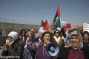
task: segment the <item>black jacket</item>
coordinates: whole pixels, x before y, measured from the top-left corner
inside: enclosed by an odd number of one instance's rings
[[[61,46],[60,51],[58,55],[58,58],[56,59],[68,59],[68,54],[69,56],[70,49],[73,49],[69,47],[69,48],[62,47]],[[86,53],[86,51],[89,52],[89,50],[87,50],[85,49],[88,48],[89,49],[89,47],[82,47],[84,48],[82,49],[81,49],[83,53],[84,57],[84,59],[88,59],[89,54]],[[87,55],[88,55],[88,56],[87,57]]]
[[[13,56],[15,57],[11,59],[13,59],[18,56],[21,58],[19,59],[23,59],[22,58],[24,47],[23,42],[22,42],[18,40],[16,41],[9,47],[7,51],[3,50],[1,54],[3,56]]]

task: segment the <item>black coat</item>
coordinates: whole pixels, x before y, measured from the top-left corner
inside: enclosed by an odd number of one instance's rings
[[[69,47],[69,48],[62,47],[61,46],[60,51],[58,55],[58,58],[56,59],[68,59],[68,54],[69,56],[70,49],[73,49]],[[84,59],[88,59],[89,54],[86,53],[86,51],[89,52],[89,50],[87,50],[85,49],[88,48],[89,49],[89,47],[82,47],[84,48],[82,49],[81,49],[83,53],[84,57]],[[87,57],[87,55],[88,55],[88,56]]]
[[[8,49],[8,51],[3,50],[1,54],[3,56],[19,56],[21,58],[19,59],[23,59],[22,58],[24,47],[23,42],[22,42],[18,40],[19,41],[15,41]],[[12,59],[14,59],[13,57]]]

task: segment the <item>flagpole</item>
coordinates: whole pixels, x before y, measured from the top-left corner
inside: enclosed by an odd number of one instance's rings
[[[82,23],[83,33],[84,31],[84,24],[82,19]]]
[[[13,30],[15,30],[14,25],[14,19],[13,22]]]
[[[45,8],[44,0],[43,1],[43,10],[42,8],[43,19],[44,21],[44,6]]]

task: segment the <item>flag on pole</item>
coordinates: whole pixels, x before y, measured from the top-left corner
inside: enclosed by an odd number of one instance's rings
[[[41,22],[41,26],[44,26],[45,23],[42,19]]]
[[[42,31],[44,32],[44,27],[45,23],[42,19],[41,21],[41,27],[39,28],[39,32],[43,32]]]
[[[45,22],[42,20],[41,21],[41,26],[39,30],[39,33],[41,31],[45,32],[43,31],[49,30],[50,32],[51,28],[50,30],[50,26],[47,19]]]
[[[50,26],[48,22],[48,20],[46,20],[44,26],[44,30],[50,30]]]
[[[54,18],[53,23],[56,27],[54,28],[61,27],[60,16],[60,9],[59,4]]]

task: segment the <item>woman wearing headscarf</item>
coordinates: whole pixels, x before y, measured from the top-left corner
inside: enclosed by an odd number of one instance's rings
[[[19,42],[18,33],[14,31],[11,31],[8,35],[8,37],[6,41],[6,45],[5,43],[3,50],[1,54],[3,56],[11,56],[9,58],[13,59],[16,58],[22,59],[23,52],[24,46],[22,42],[20,40]],[[18,57],[17,58],[17,56],[18,56]]]
[[[46,51],[46,47],[48,42],[52,42],[53,37],[51,32],[47,31],[43,33],[41,37],[42,43],[38,48],[36,52],[36,59],[52,59],[50,55],[48,55]]]
[[[69,39],[69,41],[64,47],[60,48],[60,50],[59,54],[58,59],[88,59],[87,54],[86,56],[86,51],[88,52],[89,50],[87,50],[86,49],[86,47],[83,47],[83,41],[79,38],[78,34],[77,34],[74,32],[72,32],[72,34]],[[87,47],[88,49],[89,49],[89,47]],[[88,54],[88,56],[89,56],[89,55]]]

